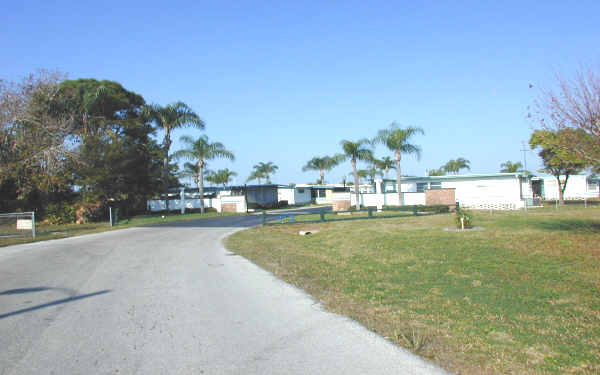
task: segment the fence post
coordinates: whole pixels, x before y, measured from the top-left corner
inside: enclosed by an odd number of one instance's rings
[[[266,215],[267,217],[266,211],[262,211],[262,224],[263,226],[266,225]]]
[[[368,217],[373,217],[373,209],[370,207],[368,207]]]
[[[320,212],[320,221],[323,222],[325,221],[325,213],[324,209],[321,209]]]
[[[109,217],[110,225],[112,228],[113,224],[112,208],[112,207],[109,206]]]
[[[35,239],[36,235],[36,226],[35,217],[35,213],[36,212],[32,211],[32,238]]]
[[[413,215],[416,216],[418,215],[417,206],[415,205],[413,205]]]

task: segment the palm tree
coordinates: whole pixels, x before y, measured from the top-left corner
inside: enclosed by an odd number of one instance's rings
[[[214,174],[214,176],[213,180],[215,184],[220,184],[224,187],[229,184],[233,177],[238,175],[237,174],[237,173],[226,168],[226,169],[217,170]]]
[[[264,176],[261,171],[257,170],[256,167],[256,166],[253,167],[255,168],[252,172],[249,177],[248,176],[247,182],[254,180],[258,180],[258,184],[261,185],[261,178],[264,178]]]
[[[198,183],[197,181],[199,192],[201,213],[204,213],[204,206],[203,202],[204,192],[204,170],[207,160],[212,160],[218,158],[225,158],[233,161],[235,158],[232,152],[225,149],[224,145],[219,142],[210,143],[207,136],[203,135],[196,139],[186,136],[180,137],[180,141],[189,147],[176,152],[173,156],[178,159],[182,158],[195,161],[198,168]]]
[[[340,161],[335,157],[323,156],[325,157],[314,157],[306,163],[306,165],[302,169],[303,173],[304,172],[311,170],[319,171],[320,175],[319,184],[325,184],[324,176],[326,171],[330,171],[334,167],[339,164]]]
[[[344,152],[335,157],[342,161],[350,159],[353,171],[356,200],[356,209],[360,210],[359,180],[359,176],[357,168],[357,161],[369,161],[373,159],[373,154],[371,148],[371,142],[367,139],[364,138],[354,142],[343,139],[340,143]]]
[[[191,178],[196,186],[198,183],[198,174],[199,176],[198,168],[197,164],[189,162],[185,162],[183,168],[183,170],[178,173],[178,178],[182,179],[185,178]]]
[[[377,176],[382,176],[382,172],[373,165],[370,165],[368,169],[361,169],[357,171],[359,179],[359,183],[363,183],[365,178],[369,178],[369,181],[372,183]],[[353,172],[351,172],[347,175],[352,176],[353,176]]]
[[[162,129],[164,133],[163,144],[163,186],[166,202],[166,209],[168,214],[169,209],[168,190],[169,151],[172,143],[171,136],[171,132],[177,128],[190,127],[195,127],[200,129],[204,129],[205,125],[198,115],[188,106],[182,102],[176,102],[166,106],[152,105],[144,107],[142,111],[142,116],[148,121],[153,122],[158,129]]]
[[[507,161],[503,163],[502,162],[500,172],[503,173],[514,173],[523,171],[523,166],[521,162],[512,163],[511,161]]]
[[[457,160],[452,159],[449,161],[442,167],[446,172],[454,174],[458,174],[461,169],[465,169],[470,170],[470,161],[461,157],[456,159]]]
[[[396,169],[395,163],[393,159],[392,159],[388,156],[386,156],[381,159],[375,159],[374,158],[373,163],[377,168],[383,172],[383,176],[387,177],[390,169]]]
[[[261,162],[254,166],[254,170],[249,179],[250,180],[254,179],[258,179],[260,185],[260,178],[265,178],[267,183],[271,183],[270,179],[270,175],[274,174],[278,170],[278,166],[277,166],[272,162],[270,161],[266,163]]]
[[[429,170],[428,172],[428,176],[441,176],[445,175],[445,171],[443,167],[439,167],[441,168]]]
[[[400,128],[394,121],[387,129],[380,130],[374,140],[375,143],[383,143],[390,151],[394,152],[394,158],[396,166],[396,177],[398,189],[397,189],[400,205],[403,205],[403,199],[401,189],[401,181],[402,177],[401,172],[401,160],[402,154],[415,154],[419,160],[422,152],[419,146],[409,143],[408,140],[413,136],[417,134],[424,134],[423,128],[415,127]]]

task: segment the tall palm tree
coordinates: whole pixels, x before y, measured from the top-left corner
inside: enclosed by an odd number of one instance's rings
[[[402,177],[401,170],[401,162],[402,154],[415,154],[419,161],[421,154],[421,150],[420,146],[409,143],[409,139],[415,135],[424,133],[423,128],[415,127],[400,128],[394,121],[388,128],[379,131],[373,142],[384,144],[388,149],[394,153],[394,157],[396,169],[397,191],[400,205],[403,205],[403,199],[401,189],[401,181]]]
[[[163,186],[166,202],[166,210],[169,211],[168,188],[169,152],[172,143],[171,136],[171,132],[176,129],[186,127],[195,127],[200,129],[204,129],[205,125],[198,115],[188,106],[182,102],[176,102],[163,107],[155,104],[147,106],[142,109],[142,115],[146,120],[154,123],[157,128],[163,130],[164,134],[163,143]]]
[[[461,169],[465,169],[470,170],[470,161],[461,157],[456,159],[457,160],[452,159],[449,161],[442,167],[446,172],[451,173],[455,175],[458,174]]]
[[[511,161],[506,161],[500,165],[501,167],[500,173],[514,173],[518,172],[523,171],[523,166],[521,162],[512,163]]]
[[[235,158],[232,152],[226,149],[222,143],[218,142],[210,143],[206,134],[196,139],[186,136],[180,137],[180,141],[188,147],[175,152],[173,156],[178,159],[182,158],[195,161],[198,168],[198,185],[200,200],[201,213],[204,213],[204,206],[203,202],[204,192],[204,170],[207,160],[212,160],[218,158],[225,158],[233,161]]]
[[[357,161],[369,161],[373,159],[373,154],[371,148],[371,142],[367,139],[363,138],[355,142],[344,140],[340,142],[344,153],[336,156],[340,161],[349,160],[351,161],[353,171],[356,201],[356,209],[360,210],[359,180],[359,176],[357,166]]]
[[[266,179],[266,183],[271,183],[270,179],[270,175],[274,174],[278,169],[278,168],[279,167],[272,162],[270,161],[266,163],[262,162],[261,162],[254,166],[254,171],[252,175],[257,174],[256,178],[258,178],[259,179],[259,183],[260,185],[260,178],[262,177]]]
[[[325,172],[330,170],[334,167],[340,163],[339,159],[335,157],[325,156],[323,157],[314,157],[306,163],[306,165],[302,169],[303,173],[304,172],[311,170],[319,171],[320,175],[319,184],[325,184],[324,176],[325,178]]]
[[[373,163],[379,170],[383,172],[383,176],[387,177],[390,169],[396,169],[395,162],[395,161],[388,156],[386,156],[381,159],[375,159],[374,158]]]

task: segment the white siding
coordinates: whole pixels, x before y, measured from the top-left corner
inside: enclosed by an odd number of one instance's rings
[[[470,178],[452,179],[442,180],[442,188],[455,188],[455,198],[462,206],[477,206],[483,204],[507,204],[514,205],[518,208],[524,206],[521,197],[521,182],[516,176],[503,176],[502,177]]]
[[[312,200],[311,193],[311,189],[309,188],[300,188],[296,187],[294,191],[295,191],[295,195],[294,199],[296,205],[306,204],[310,203]]]
[[[564,195],[564,199],[569,200],[578,200],[593,197],[598,197],[598,190],[588,190],[587,181],[587,176],[583,175],[575,175],[569,177]],[[544,199],[549,200],[558,199],[559,194],[558,191],[558,184],[556,178],[553,176],[543,177],[544,189]]]

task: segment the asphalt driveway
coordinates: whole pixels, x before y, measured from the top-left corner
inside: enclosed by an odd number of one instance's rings
[[[394,345],[347,318],[327,312],[309,296],[222,247],[222,239],[234,231],[261,223],[258,215],[250,215],[182,222],[152,227],[135,228],[58,240],[0,248],[0,374],[425,374],[444,374],[442,370]],[[269,218],[279,218],[279,212]]]

